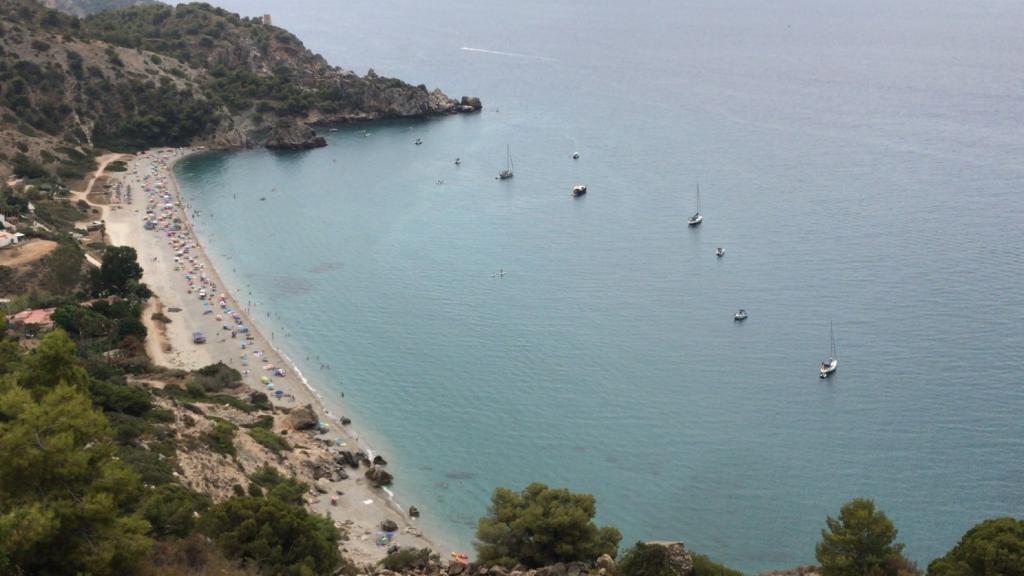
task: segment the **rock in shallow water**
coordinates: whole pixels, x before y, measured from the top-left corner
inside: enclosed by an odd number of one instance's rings
[[[377,466],[372,466],[365,472],[365,477],[373,483],[375,487],[380,487],[390,485],[393,480],[393,476],[381,467]]]
[[[312,128],[296,119],[282,119],[275,126],[265,143],[266,148],[274,150],[302,150],[327,146],[326,140],[321,136],[317,136]]]

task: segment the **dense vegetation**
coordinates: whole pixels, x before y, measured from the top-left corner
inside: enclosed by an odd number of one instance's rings
[[[214,539],[225,556],[243,562],[259,560],[259,571],[268,574],[328,574],[340,561],[337,551],[338,533],[330,522],[303,509],[300,497],[307,487],[268,468],[252,476],[259,495],[230,498],[219,505],[179,484],[152,459],[139,457],[143,443],[167,435],[160,431],[169,425],[146,391],[126,384],[121,376],[89,370],[79,355],[84,352],[62,329],[46,334],[33,352],[21,352],[11,339],[0,342],[0,573],[53,574],[135,574],[148,560],[158,540],[185,538],[199,531]]]
[[[822,539],[816,547],[816,556],[821,565],[823,576],[899,576],[918,573],[916,567],[902,556],[903,544],[895,542],[898,531],[884,513],[876,510],[872,500],[859,498],[850,501],[841,508],[839,518],[826,518],[826,529],[822,530]]]
[[[90,168],[94,148],[130,150],[162,145],[178,146],[205,139],[241,144],[245,139],[237,132],[269,127],[279,117],[331,116],[346,117],[421,115],[445,110],[432,106],[426,88],[368,74],[365,78],[331,67],[323,58],[308,51],[297,37],[282,29],[202,3],[170,5],[152,3],[88,15],[82,19],[45,8],[31,0],[0,0],[0,111],[14,147],[0,150],[0,164],[25,177],[77,178]],[[91,12],[91,6],[77,12]]]
[[[532,483],[520,493],[504,488],[495,489],[487,515],[479,520],[476,546],[480,562],[510,566],[521,564],[530,567],[537,567],[562,562],[584,561],[589,562],[604,554],[615,556],[622,535],[614,527],[598,527],[593,521],[596,511],[596,503],[592,495],[573,493],[565,489],[554,489],[540,483]]]
[[[61,246],[42,262],[45,282],[54,291],[40,297],[56,307],[52,317],[57,328],[36,339],[31,334],[12,331],[0,320],[0,574],[95,575],[216,573],[221,574],[329,574],[341,562],[337,549],[339,534],[330,521],[305,511],[301,497],[309,487],[266,466],[251,476],[248,492],[217,503],[180,483],[173,470],[178,451],[196,448],[175,442],[175,418],[157,404],[152,391],[128,383],[128,373],[153,370],[141,349],[147,331],[139,319],[146,295],[137,284],[142,272],[132,248],[109,247],[93,286],[83,281],[81,251],[70,244]],[[217,391],[236,385],[240,374],[221,363],[198,370],[189,382],[205,400],[221,399],[218,395],[205,396],[204,386]],[[235,426],[218,419],[206,435],[211,451],[233,455]],[[93,290],[117,295],[91,300]],[[242,407],[256,409],[234,396],[226,396]]]
[[[928,567],[928,576],[1024,576],[1024,520],[1008,518],[998,518],[984,521],[969,530],[955,547],[944,556],[933,561]]]

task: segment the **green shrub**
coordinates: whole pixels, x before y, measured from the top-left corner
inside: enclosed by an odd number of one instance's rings
[[[398,572],[404,572],[408,570],[421,569],[426,568],[431,560],[438,561],[439,557],[427,548],[418,549],[414,548],[402,548],[397,551],[389,554],[381,561],[382,566],[388,570]]]
[[[339,535],[329,519],[310,513],[302,507],[290,505],[273,498],[243,497],[236,496],[209,509],[201,521],[201,530],[218,543],[228,557],[250,562],[258,562],[261,570],[267,574],[303,575],[310,574],[331,574],[341,561],[337,548]]]
[[[277,455],[282,451],[292,450],[290,444],[281,436],[268,429],[257,427],[248,430],[248,434],[258,443]]]
[[[235,456],[236,452],[234,444],[234,438],[236,427],[229,422],[217,418],[214,422],[214,428],[202,436],[204,442],[215,452],[226,455]]]
[[[89,393],[95,405],[101,408],[106,412],[115,412],[135,416],[141,416],[153,408],[150,396],[146,391],[128,385],[105,381],[91,381],[89,385]]]
[[[822,576],[862,576],[874,574],[896,576],[889,568],[895,569],[902,557],[903,545],[895,542],[898,531],[884,513],[875,509],[874,502],[869,499],[857,498],[843,505],[838,518],[826,517],[826,529],[822,529],[822,540],[816,545],[816,557],[821,566]]]
[[[129,446],[120,446],[117,451],[118,458],[133,469],[139,476],[143,483],[151,485],[160,485],[169,483],[174,481],[173,459],[156,451],[139,447]]]
[[[196,514],[205,511],[211,504],[209,497],[194,492],[178,484],[170,483],[155,488],[148,493],[140,509],[142,516],[150,523],[152,534],[158,537],[185,537],[193,531],[196,523]]]
[[[235,388],[241,385],[241,374],[235,369],[228,366],[222,362],[217,363],[206,366],[198,370],[193,374],[192,381],[202,386],[205,392],[213,393],[222,391],[226,388]]]
[[[931,562],[928,567],[928,576],[1024,576],[1024,521],[1007,517],[986,520],[976,525],[966,532],[957,545],[942,557]]]
[[[668,549],[660,545],[654,545],[637,542],[633,547],[626,551],[616,568],[619,576],[673,576],[677,573],[671,561]]]
[[[598,527],[593,521],[596,511],[595,501],[592,495],[573,493],[565,489],[552,489],[541,483],[532,483],[519,494],[507,488],[497,488],[493,494],[487,515],[480,519],[476,533],[478,558],[481,563],[502,565],[509,568],[519,563],[533,568],[563,562],[583,561],[590,562],[603,554],[615,556],[621,536],[617,529],[610,527]]]
[[[692,557],[694,565],[694,570],[691,576],[744,576],[741,572],[729,568],[713,561],[705,555],[697,554],[693,554]]]
[[[293,478],[284,476],[271,466],[265,465],[249,476],[252,484],[260,487],[268,498],[273,498],[288,504],[301,505],[303,501],[302,497],[309,486]]]

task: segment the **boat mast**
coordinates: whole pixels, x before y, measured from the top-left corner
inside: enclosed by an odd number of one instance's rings
[[[834,322],[830,321],[830,359],[836,359],[836,343],[834,335],[833,323]]]
[[[700,193],[699,180],[697,183],[697,214],[701,214],[700,199]]]
[[[512,158],[510,150],[510,146],[511,145],[507,144],[507,169],[510,174],[513,170],[513,165]]]

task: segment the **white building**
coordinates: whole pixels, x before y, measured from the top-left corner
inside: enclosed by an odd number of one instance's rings
[[[0,249],[15,245],[22,241],[24,234],[18,233],[12,233],[4,231],[0,231]]]

